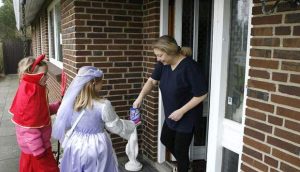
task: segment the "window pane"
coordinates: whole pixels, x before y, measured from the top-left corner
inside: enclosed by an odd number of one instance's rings
[[[244,96],[244,85],[245,75],[246,55],[247,47],[248,25],[248,15],[249,4],[248,0],[231,0],[231,9],[230,42],[228,70],[227,93],[226,113],[225,118],[233,120],[241,123],[242,117],[242,108]]]
[[[55,6],[55,12],[56,30],[55,34],[56,33],[55,37],[56,41],[56,52],[57,56],[56,57],[58,61],[62,61],[62,49],[60,41],[61,25],[61,12],[60,3],[57,3]]]
[[[237,172],[238,170],[238,164],[239,156],[238,154],[231,151],[225,148],[223,148],[222,163],[222,170],[220,171],[225,172]]]

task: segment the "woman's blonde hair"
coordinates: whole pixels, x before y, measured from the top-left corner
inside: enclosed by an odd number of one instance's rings
[[[35,59],[32,57],[28,57],[21,59],[18,64],[18,72],[20,79],[24,73],[30,73],[30,68],[33,63],[34,63]]]
[[[76,98],[74,106],[74,110],[78,112],[79,111],[85,108],[92,108],[92,101],[95,99],[100,99],[100,97],[96,90],[95,89],[96,79],[94,79],[85,84],[85,85],[79,93]],[[99,78],[101,82],[102,79],[103,78]]]
[[[162,51],[167,53],[169,55],[178,55],[180,54],[184,56],[191,56],[192,54],[192,49],[189,47],[179,47],[176,41],[173,37],[167,35],[163,35],[165,36],[162,36],[156,41],[152,44],[152,48],[154,49],[156,48]]]

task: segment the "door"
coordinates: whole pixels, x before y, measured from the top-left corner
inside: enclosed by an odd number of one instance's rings
[[[177,38],[181,38],[181,45],[191,47],[193,51],[193,58],[196,62],[200,64],[203,74],[208,84],[209,82],[210,68],[211,46],[211,40],[212,0],[183,0],[182,3],[182,28],[181,32],[177,32]],[[192,162],[193,170],[198,172],[205,171],[206,165],[207,143],[208,126],[209,110],[209,97],[202,103],[203,109],[202,114],[198,114],[203,117],[198,121],[199,127],[194,129],[194,135],[192,143],[190,147],[190,159]],[[209,84],[207,87],[209,88]]]
[[[217,172],[223,171],[233,172],[239,170],[242,148],[242,142],[244,118],[245,104],[246,95],[245,82],[247,74],[249,43],[249,12],[252,4],[247,0],[214,0],[210,1],[212,12],[204,11],[210,8],[205,5],[205,0],[194,1],[190,0],[174,0],[174,10],[172,13],[175,19],[169,22],[169,1],[165,0],[161,2],[161,28],[160,35],[168,34],[168,31],[172,31],[176,40],[178,41],[179,45],[189,46],[193,48],[194,52],[193,57],[203,66],[204,72],[210,82],[210,87],[209,98],[204,106],[203,116],[207,116],[208,120],[208,138],[205,145],[197,146],[191,144],[191,159],[207,159],[206,171]],[[210,34],[208,29],[203,31],[203,24],[199,18],[212,13],[211,18],[207,16],[205,22],[210,22],[212,27]],[[159,113],[159,129],[161,128],[163,117],[163,108],[160,98]],[[163,162],[166,158],[164,153],[158,155],[158,162]],[[164,148],[159,141],[158,146],[158,152],[165,152]],[[201,41],[202,38],[206,41],[203,45]],[[175,23],[173,27],[167,24],[171,23]],[[207,23],[205,23],[207,27],[211,26]],[[206,58],[211,56],[211,60]],[[211,47],[206,46],[211,45]]]
[[[249,49],[249,28],[248,30],[250,5],[248,0],[214,0],[214,7],[212,48],[211,83],[209,121],[207,165],[207,171],[220,172],[235,172],[239,169],[242,150],[242,144],[244,116],[246,95],[245,82],[247,74],[246,74],[248,63],[247,57]]]
[[[202,69],[202,71],[207,81],[209,81],[211,46],[211,34],[212,0],[170,0],[168,1],[161,1],[161,35],[167,34],[173,36],[176,40],[179,46],[184,46],[191,47],[193,51],[193,59],[199,63]],[[208,107],[209,102],[207,98],[203,105],[203,113],[198,115],[203,116],[199,122],[201,127],[196,129],[192,143],[190,147],[190,160],[193,161],[194,171],[201,171],[205,170],[207,146],[207,130],[209,106]],[[174,161],[175,159],[171,157],[169,152],[165,151],[160,142],[158,144],[158,152],[167,152],[158,155],[158,162],[162,162],[165,160],[170,161]],[[163,115],[163,107],[161,102],[160,105],[159,121],[163,120],[162,113]]]

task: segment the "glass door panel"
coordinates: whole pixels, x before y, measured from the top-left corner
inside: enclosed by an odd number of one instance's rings
[[[213,9],[212,52],[211,73],[210,77],[211,83],[209,118],[208,150],[207,159],[207,171],[230,172],[238,171],[240,164],[243,142],[243,115],[245,110],[244,106],[245,94],[245,78],[248,59],[249,43],[249,31],[248,27],[250,6],[253,2],[246,0],[214,0]]]
[[[229,31],[230,35],[228,66],[227,94],[226,111],[225,118],[241,123],[242,119],[243,103],[244,98],[245,76],[245,70],[247,50],[248,25],[248,15],[249,4],[248,0],[232,0],[231,2],[230,27]]]
[[[222,164],[222,172],[237,172],[238,170],[238,164],[239,158],[239,154],[238,154],[227,149],[223,147]]]

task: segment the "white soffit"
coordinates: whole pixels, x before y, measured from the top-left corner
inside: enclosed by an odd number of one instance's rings
[[[16,26],[19,31],[22,26],[23,26],[22,11],[22,5],[23,1],[25,1],[26,2],[25,7],[25,16],[26,26],[27,26],[35,19],[37,14],[40,10],[45,0],[17,0],[13,0],[14,9],[16,22]]]

